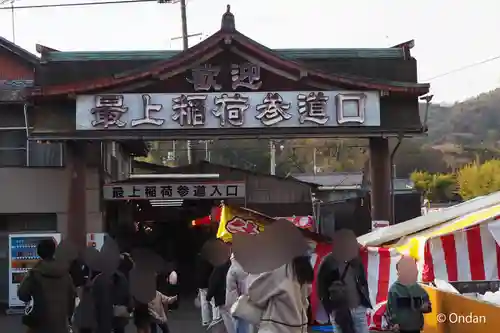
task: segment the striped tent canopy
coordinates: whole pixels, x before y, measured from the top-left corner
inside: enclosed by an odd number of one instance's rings
[[[368,321],[372,329],[384,329],[386,325],[384,316],[389,287],[397,280],[396,265],[402,255],[409,255],[415,258],[419,266],[420,282],[431,282],[438,279],[452,282],[496,280],[500,279],[500,199],[499,193],[470,201],[454,207],[458,212],[449,209],[429,214],[432,220],[422,220],[420,225],[414,225],[413,220],[397,225],[384,228],[358,238],[359,242],[364,246],[361,253],[366,272],[371,302],[374,308],[367,313]],[[314,318],[320,323],[327,321],[324,311],[313,297]],[[314,262],[320,261],[327,252],[319,250],[313,258]],[[374,235],[379,235],[380,239],[376,240]]]
[[[500,204],[498,204],[463,216],[422,231],[403,237],[392,244],[380,247],[366,247],[366,254],[362,255],[365,261],[371,301],[375,306],[369,315],[372,328],[384,328],[385,301],[388,295],[388,288],[397,280],[396,265],[402,255],[409,255],[415,258],[419,266],[420,282],[430,282],[439,279],[451,282],[466,281],[484,281],[500,279]]]
[[[439,211],[432,212],[426,215],[420,216],[402,223],[397,224],[386,228],[380,228],[362,236],[358,237],[358,242],[365,246],[379,246],[400,240],[402,237],[406,237],[428,229],[433,228],[447,222],[500,204],[500,192],[496,192],[489,195],[478,197],[450,207],[445,208]]]

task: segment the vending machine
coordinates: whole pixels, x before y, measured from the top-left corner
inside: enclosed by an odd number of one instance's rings
[[[57,233],[49,233],[47,234],[10,234],[9,237],[9,308],[24,307],[25,303],[18,299],[17,295],[17,291],[21,282],[26,275],[41,258],[37,255],[37,247],[40,241],[50,239],[59,244],[61,240],[61,234]]]
[[[87,236],[87,247],[93,247],[100,251],[107,237],[107,233],[88,233]]]

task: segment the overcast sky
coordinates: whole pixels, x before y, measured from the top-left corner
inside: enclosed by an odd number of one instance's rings
[[[344,48],[387,47],[415,38],[416,46],[412,52],[418,61],[420,80],[424,82],[428,79],[453,70],[500,55],[500,42],[498,42],[500,1],[494,0],[418,0],[318,0],[296,1],[274,0],[188,0],[188,33],[203,33],[205,37],[219,29],[221,16],[229,2],[235,15],[237,30],[270,48]],[[169,39],[181,35],[180,12],[178,4],[159,4],[149,3],[105,5],[71,8],[20,9],[15,12],[15,42],[34,53],[36,42],[63,51],[180,49],[182,45],[180,40],[173,42]],[[452,102],[467,98],[500,86],[500,59],[430,81],[435,102]],[[0,10],[0,34],[12,41],[12,23],[10,10]],[[16,6],[79,2],[79,0],[16,0]],[[191,44],[198,43],[201,37],[195,37],[190,40]]]

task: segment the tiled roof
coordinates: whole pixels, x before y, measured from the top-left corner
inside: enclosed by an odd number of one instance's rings
[[[80,78],[76,81],[62,84],[39,86],[31,92],[33,96],[48,96],[82,94],[122,87],[132,86],[136,89],[140,86],[156,80],[165,80],[185,71],[194,64],[205,62],[227,50],[227,46],[230,45],[230,51],[247,60],[251,59],[264,64],[289,79],[296,81],[307,80],[309,86],[322,89],[330,87],[344,87],[348,89],[368,89],[398,93],[410,94],[414,96],[419,96],[425,94],[429,91],[429,85],[415,82],[384,80],[379,77],[367,77],[349,74],[335,73],[330,73],[308,66],[297,58],[290,57],[301,50],[288,51],[288,57],[264,46],[249,38],[236,30],[234,22],[234,15],[228,10],[223,17],[221,29],[200,43],[195,45],[187,50],[174,54],[170,58],[124,71],[86,80]],[[383,52],[395,54],[403,50],[403,59],[408,59],[403,48],[390,48]],[[45,53],[57,57],[57,52],[45,49]],[[330,52],[324,50],[316,52],[318,55]],[[364,53],[358,50],[359,55]]]
[[[305,174],[295,175],[292,176],[302,181],[317,184],[321,186],[338,188],[338,190],[349,189],[360,189],[363,185],[363,172],[336,172],[334,173],[310,175]],[[410,179],[396,178],[393,184],[395,191],[406,191],[414,189],[414,184]]]
[[[333,49],[317,48],[310,48],[306,49],[278,49],[272,50],[281,56],[292,60],[303,59],[301,60],[344,58],[370,58],[393,59],[400,59],[404,57],[404,53],[402,49],[394,48],[371,49],[367,48],[350,49],[344,48]],[[68,52],[55,51],[53,52],[48,52],[42,56],[42,61],[53,62],[75,61],[124,60],[167,60],[183,51],[177,50],[145,50],[143,51],[108,51]]]
[[[24,60],[32,64],[38,64],[40,60],[37,56],[28,51],[14,43],[6,39],[7,38],[0,37],[0,49],[4,49],[11,53],[12,53]]]

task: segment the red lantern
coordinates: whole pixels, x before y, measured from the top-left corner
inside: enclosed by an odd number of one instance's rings
[[[192,222],[192,226],[196,226],[209,225],[213,223],[219,223],[221,214],[221,207],[216,206],[212,208],[211,213],[210,215],[197,219],[193,220]]]

